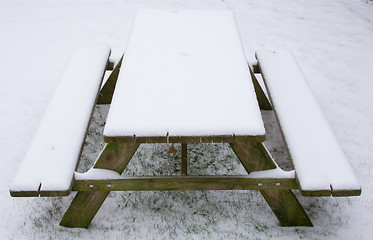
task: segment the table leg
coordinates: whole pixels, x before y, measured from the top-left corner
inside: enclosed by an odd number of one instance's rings
[[[291,190],[259,190],[268,204],[278,219],[281,226],[313,226],[307,214]],[[273,161],[269,153],[262,143],[256,142],[258,143],[231,143],[230,145],[248,173],[254,171],[266,170],[273,169],[277,167]]]
[[[181,174],[184,175],[188,175],[187,172],[187,164],[188,166],[187,157],[187,143],[183,143],[181,144],[182,150],[182,155],[181,153],[182,158],[181,165]]]
[[[78,192],[75,197],[70,206],[63,217],[60,223],[61,226],[70,227],[76,227],[87,228],[94,217],[110,192],[101,191],[99,192]],[[105,147],[96,161],[95,165],[92,167],[95,168],[106,169],[115,171],[121,174],[124,170],[139,146],[139,144],[135,143],[108,143]]]

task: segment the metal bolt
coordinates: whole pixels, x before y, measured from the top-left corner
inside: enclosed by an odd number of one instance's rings
[[[113,186],[110,184],[108,184],[107,187],[110,188]]]
[[[92,184],[89,185],[90,188],[94,188],[94,185]]]
[[[263,184],[262,183],[258,183],[258,186],[262,186]]]
[[[280,183],[276,183],[276,186],[280,186]]]

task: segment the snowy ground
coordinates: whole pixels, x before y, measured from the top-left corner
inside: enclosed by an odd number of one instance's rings
[[[373,136],[373,44],[373,6],[371,1],[361,0],[338,0],[334,1],[314,0],[301,1],[283,0],[260,1],[256,0],[199,0],[183,1],[121,0],[43,1],[5,0],[0,2],[0,70],[1,74],[0,103],[0,149],[3,166],[1,170],[0,200],[1,206],[0,239],[104,239],[266,239],[272,236],[281,239],[370,239],[373,232],[371,225],[373,218],[373,178],[372,174]],[[349,198],[299,198],[314,223],[314,228],[280,228],[276,219],[257,191],[235,191],[143,192],[112,193],[105,203],[88,229],[67,229],[59,226],[58,222],[73,197],[55,198],[14,199],[9,196],[8,188],[36,129],[74,47],[83,44],[106,44],[112,48],[112,56],[117,59],[123,53],[136,10],[142,7],[169,8],[230,9],[235,13],[248,60],[253,59],[255,50],[266,48],[291,50],[298,60],[324,112],[353,167],[363,187],[362,196]],[[189,149],[192,173],[243,173],[243,169],[227,146],[215,145],[195,146]],[[151,146],[146,144],[136,154],[125,174],[141,172],[147,174],[173,173],[173,169],[179,167],[180,149],[176,146],[175,156],[168,156],[168,145]],[[102,144],[101,133],[108,107],[98,107],[90,131],[80,170],[86,170],[100,150],[95,145]],[[290,168],[271,112],[263,112],[266,128],[274,133],[269,134],[267,143],[274,157],[279,159],[283,168]],[[63,127],[63,122],[55,127]]]

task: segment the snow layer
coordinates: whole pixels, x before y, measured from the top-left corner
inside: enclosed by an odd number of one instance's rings
[[[273,106],[277,114],[285,140],[287,144],[300,186],[303,191],[310,191],[325,190],[329,191],[350,190],[357,190],[361,189],[349,163],[337,141],[304,76],[297,62],[292,54],[288,51],[267,51],[263,50],[256,53],[265,83],[268,91],[271,97]]]
[[[91,114],[107,63],[110,52],[110,48],[103,46],[93,47],[81,46],[75,50],[46,110],[35,135],[24,158],[23,162],[18,171],[10,190],[15,192],[22,191],[33,191],[38,192],[41,184],[40,191],[69,191],[71,183],[76,166],[80,156],[81,148],[85,138],[85,133],[90,120]]]
[[[44,1],[6,0],[0,2],[0,83],[0,150],[1,154],[0,195],[0,235],[1,239],[216,239],[333,239],[337,240],[370,239],[372,235],[373,209],[373,160],[373,109],[370,105],[373,101],[373,44],[373,5],[363,0],[338,0],[334,1],[316,0],[266,0],[203,0],[84,0]],[[58,198],[22,199],[9,197],[9,187],[38,126],[72,52],[75,46],[82,44],[103,44],[111,47],[113,57],[120,58],[125,49],[137,9],[145,7],[195,9],[229,9],[235,14],[248,61],[255,59],[254,53],[262,48],[291,50],[299,63],[324,113],[363,187],[362,196],[347,198],[310,198],[298,197],[314,224],[314,228],[282,228],[258,192],[254,191],[239,191],[135,192],[110,194],[88,229],[66,229],[57,224],[73,198]],[[131,168],[128,175],[155,165],[158,171],[171,167],[172,172],[174,162],[167,166],[163,152],[156,148],[152,155],[148,145],[137,155],[138,161],[130,162]],[[230,161],[223,161],[224,157],[214,158],[214,154],[208,155],[210,150],[204,148],[203,153],[193,152],[193,169],[213,159],[215,163],[225,162],[221,164],[207,166],[211,174],[215,173],[215,166],[222,175]],[[275,158],[283,156],[279,132],[272,131],[266,143]],[[270,113],[264,113],[267,128],[272,130],[275,121]],[[95,161],[94,151],[90,150],[85,155]],[[93,149],[89,142],[95,139],[91,137],[86,149]],[[216,147],[221,154],[228,150]],[[103,129],[92,129],[92,136],[98,131]],[[245,173],[243,169],[232,174]],[[148,156],[155,156],[155,161]]]
[[[218,135],[264,135],[265,132],[252,83],[248,71],[247,64],[233,13],[228,11],[178,10],[157,10],[145,9],[138,12],[126,50],[124,63],[119,76],[104,132],[104,136],[167,136],[195,136]]]

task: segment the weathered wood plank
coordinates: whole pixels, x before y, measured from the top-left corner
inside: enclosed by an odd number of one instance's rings
[[[345,196],[349,194],[356,195],[360,195],[361,191],[361,187],[351,167],[349,162],[339,144],[324,115],[309,85],[294,56],[288,51],[261,51],[256,53],[263,79],[274,110],[277,121],[282,133],[283,139],[294,167],[301,194],[305,196]],[[290,86],[297,91],[290,91],[285,86]],[[288,114],[291,110],[296,111],[296,114]],[[299,99],[300,95],[303,101],[298,101],[293,99]]]
[[[112,137],[104,136],[104,141],[108,143],[114,142],[131,143],[227,143],[240,142],[244,143],[249,142],[261,142],[265,140],[265,135],[250,136],[230,135],[222,135],[218,136],[144,136],[140,137],[136,136],[120,136]]]
[[[363,190],[359,189],[357,190],[332,190],[332,196],[335,197],[341,197],[356,196],[360,196],[362,191]]]
[[[276,216],[282,226],[312,226],[312,223],[307,214],[293,193],[289,190],[267,189],[269,190],[259,190],[268,204]],[[277,167],[266,148],[262,143],[233,143],[235,144],[230,144],[232,148],[248,173],[261,170],[269,169],[273,169]]]
[[[73,191],[135,191],[158,190],[250,190],[257,189],[261,190],[266,189],[298,189],[295,179],[291,178],[253,178],[249,176],[227,176],[223,175],[221,176],[156,176],[134,177],[129,177],[117,179],[105,179],[77,180],[74,182]]]
[[[125,57],[125,67],[121,69],[104,132],[105,137],[114,137],[140,135],[145,136],[164,136],[169,132],[170,139],[174,136],[182,136],[192,132],[194,136],[228,135],[232,134],[241,135],[266,135],[255,95],[255,91],[248,72],[247,65],[239,39],[236,22],[231,12],[227,11],[175,11],[147,9],[138,12]],[[182,24],[184,28],[178,28],[176,24],[168,24],[175,21]],[[143,38],[153,31],[152,38]],[[195,42],[195,34],[199,35],[199,40]],[[219,23],[219,28],[214,27]],[[126,108],[126,114],[122,113]],[[221,109],[225,109],[223,115]],[[149,119],[149,123],[143,119]],[[229,34],[229,38],[224,37]]]
[[[106,198],[109,192],[78,192],[70,206],[61,220],[60,225],[67,227],[78,227],[87,228]],[[110,143],[105,146],[105,147],[98,158],[93,168],[99,168],[111,170],[122,173],[139,146],[139,144]]]
[[[44,196],[66,196],[70,194],[72,186],[73,176],[80,157],[94,109],[98,94],[104,75],[110,54],[110,48],[102,46],[82,46],[76,48],[73,53],[56,89],[50,101],[21,165],[9,190],[11,195],[15,197]],[[63,118],[67,115],[75,117],[66,119],[63,127],[57,126],[59,121]],[[87,56],[92,57],[87,62]]]

